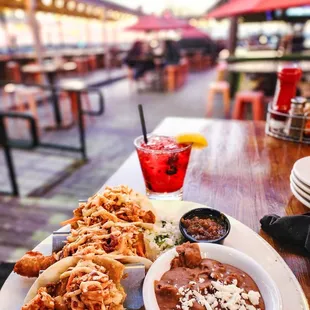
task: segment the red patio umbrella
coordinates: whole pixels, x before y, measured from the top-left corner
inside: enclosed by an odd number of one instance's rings
[[[146,16],[141,16],[137,22],[137,23],[127,28],[126,29],[126,30],[131,31],[143,31],[147,32],[150,31],[171,30],[180,28],[180,23],[175,21],[175,19],[159,17],[154,15],[144,15]]]
[[[165,16],[162,18],[172,26],[174,26],[174,29],[181,29],[186,28],[190,26],[187,22],[188,21],[178,19],[172,16]]]
[[[181,38],[184,39],[204,39],[209,38],[209,35],[204,32],[200,30],[195,27],[188,25],[187,27],[182,29],[181,32]]]
[[[227,3],[217,8],[208,14],[207,17],[220,18],[245,14],[255,13],[279,9],[283,9],[291,7],[301,6],[310,4],[310,0],[268,0],[270,1],[264,0],[231,0]]]

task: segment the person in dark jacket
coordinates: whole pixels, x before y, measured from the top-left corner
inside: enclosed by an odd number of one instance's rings
[[[135,67],[137,63],[137,59],[138,59],[142,56],[143,52],[143,42],[138,40],[139,41],[135,41],[128,53],[124,61],[124,63],[130,67],[130,68],[134,68]]]
[[[181,56],[180,55],[180,51],[178,46],[176,42],[172,40],[165,40],[164,45],[164,62],[166,65],[173,64],[178,64],[180,61]]]

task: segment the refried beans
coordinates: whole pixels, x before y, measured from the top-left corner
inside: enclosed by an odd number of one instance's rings
[[[199,246],[195,243],[186,243],[177,247],[178,256],[173,259],[171,263],[171,269],[165,273],[159,281],[155,281],[155,291],[158,304],[160,310],[204,310],[208,309],[221,310],[257,310],[255,309],[265,310],[265,306],[259,290],[256,284],[250,276],[241,270],[228,264],[223,264],[215,260],[201,257]]]

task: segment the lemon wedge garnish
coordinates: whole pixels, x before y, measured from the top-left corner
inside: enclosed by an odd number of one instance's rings
[[[176,136],[176,139],[177,143],[182,144],[188,144],[192,143],[192,147],[201,149],[207,147],[208,145],[208,143],[205,137],[199,133],[183,133],[185,134],[180,134]]]

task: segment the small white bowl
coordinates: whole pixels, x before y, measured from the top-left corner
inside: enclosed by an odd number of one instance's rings
[[[204,243],[198,243],[203,258],[208,258],[216,260],[222,263],[229,264],[240,269],[250,275],[257,285],[264,301],[266,310],[281,310],[282,306],[281,295],[276,285],[267,272],[252,258],[241,252],[229,247],[221,245]],[[156,298],[154,287],[154,280],[160,280],[164,273],[170,269],[170,263],[177,253],[175,247],[160,256],[153,264],[149,270],[144,281],[143,290],[143,295],[145,310],[160,310]]]

